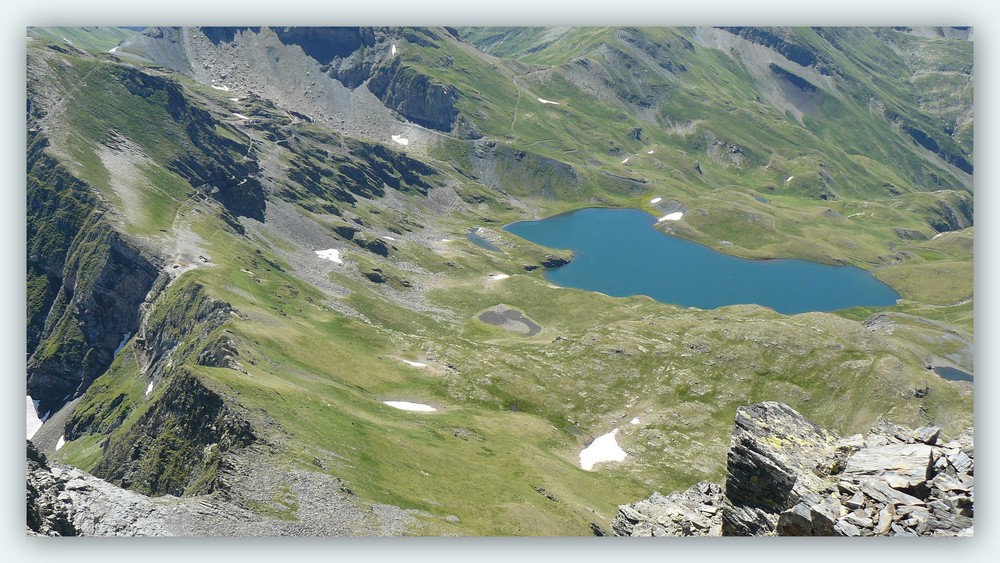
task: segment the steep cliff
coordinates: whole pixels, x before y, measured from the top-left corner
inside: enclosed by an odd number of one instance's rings
[[[105,211],[86,184],[69,173],[43,150],[47,143],[43,137],[37,135],[32,141],[28,159],[28,265],[28,335],[27,390],[38,401],[40,413],[57,411],[67,400],[82,393],[92,381],[109,367],[122,337],[135,332],[139,323],[139,304],[143,302],[159,272],[158,261],[112,228],[105,218]]]
[[[386,106],[419,125],[440,131],[447,132],[451,131],[458,115],[456,104],[458,93],[456,89],[440,83],[429,76],[401,63],[397,60],[378,69],[368,83],[368,87]]]

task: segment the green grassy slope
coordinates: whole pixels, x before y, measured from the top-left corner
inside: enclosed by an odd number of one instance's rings
[[[900,126],[858,101],[872,91],[905,122],[930,132],[963,113],[962,105],[942,102],[926,112],[913,104],[914,89],[941,97],[957,80],[937,57],[925,63],[944,79],[910,84],[913,60],[928,44],[885,31],[911,55],[882,51],[884,37],[861,30],[795,30],[796,40],[822,53],[839,70],[816,115],[798,119],[757,98],[757,84],[744,63],[720,50],[699,46],[691,30],[638,30],[625,37],[613,30],[585,28],[552,35],[529,29],[501,39],[496,30],[468,30],[465,35],[505,59],[487,55],[442,33],[402,51],[402,63],[459,91],[458,108],[484,139],[441,138],[419,162],[411,153],[308,123],[294,123],[275,105],[249,99],[257,123],[236,126],[226,120],[224,95],[184,78],[145,82],[144,96],[128,90],[137,78],[122,64],[70,54],[52,55],[54,89],[74,95],[61,145],[73,170],[117,206],[125,206],[102,145],[135,146],[146,156],[133,181],[142,195],[124,228],[135,236],[177,236],[174,225],[187,225],[213,263],[183,274],[156,305],[184,319],[186,291],[197,285],[235,310],[215,332],[176,353],[175,366],[274,428],[275,463],[330,473],[365,500],[420,510],[425,533],[588,535],[594,522],[607,532],[618,504],[722,477],[735,408],[762,400],[781,400],[823,425],[845,434],[862,431],[882,416],[903,424],[940,423],[950,435],[972,423],[972,388],[943,380],[924,368],[928,357],[961,354],[972,329],[972,197],[954,167],[921,151]],[[619,205],[660,211],[649,199],[677,200],[688,211],[673,233],[750,257],[792,256],[866,266],[904,295],[900,306],[787,316],[753,305],[703,311],[550,286],[538,264],[550,252],[501,231],[504,223],[588,205]],[[182,204],[195,189],[177,162],[242,163],[247,139],[254,139],[253,159],[267,160],[271,200],[281,200],[337,243],[345,263],[319,261],[310,246],[276,229],[240,233],[218,205]],[[104,440],[126,441],[140,419],[164,400],[163,385],[146,396],[146,376],[130,342],[81,401],[76,417],[94,419],[55,456],[89,470],[100,466]],[[616,429],[627,460],[583,471],[577,456],[592,438]],[[528,338],[479,321],[479,313],[500,303],[517,308],[543,328]],[[198,357],[223,332],[233,341],[239,366],[210,367]],[[318,290],[295,265],[308,258],[338,293]],[[500,247],[495,253],[471,244],[463,235],[480,225]],[[431,414],[392,409],[383,400],[423,402],[439,409]],[[970,123],[956,128],[954,147],[971,158]],[[387,233],[395,239],[382,256],[369,241]],[[967,57],[964,47],[933,43],[932,47]],[[893,326],[862,321],[884,312]],[[445,207],[434,199],[446,191],[456,197]]]
[[[54,42],[67,42],[77,48],[89,51],[109,51],[115,47],[124,40],[135,35],[135,31],[118,27],[108,27],[29,27],[27,31],[28,36]]]

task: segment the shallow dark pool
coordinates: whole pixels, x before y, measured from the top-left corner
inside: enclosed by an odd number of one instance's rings
[[[500,250],[498,247],[488,240],[476,233],[476,229],[472,229],[466,236],[467,240],[480,247],[494,252]]]
[[[943,378],[948,380],[957,381],[964,381],[973,382],[973,375],[958,369],[950,367],[936,367],[932,370]]]

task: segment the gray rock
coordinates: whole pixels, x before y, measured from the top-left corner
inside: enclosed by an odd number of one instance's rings
[[[849,537],[858,537],[862,535],[861,530],[856,526],[852,524],[845,519],[841,519],[835,524],[834,528],[837,535]]]
[[[965,493],[969,492],[969,486],[961,481],[944,473],[938,473],[931,482],[932,487],[945,492],[951,492],[955,491]]]
[[[914,441],[930,445],[935,445],[938,439],[941,429],[939,426],[925,426],[914,430],[912,437]]]
[[[972,458],[963,451],[960,451],[951,456],[947,456],[949,462],[955,469],[959,473],[971,473],[974,464]]]
[[[665,496],[655,493],[647,499],[628,505],[619,505],[619,511],[612,524],[613,535],[619,536],[721,536],[721,509],[723,495],[720,485],[704,482],[692,486],[686,491]]]
[[[876,535],[888,535],[889,532],[893,523],[893,518],[895,514],[894,507],[890,504],[881,509],[878,515],[878,520],[874,531]]]
[[[882,446],[886,445],[891,443],[890,439],[883,435],[877,434],[871,434],[865,438],[864,444],[866,448],[870,448]]]
[[[794,506],[780,513],[777,524],[776,530],[779,536],[812,536],[813,526],[810,507],[804,502],[800,502]]]
[[[915,431],[880,420],[870,435],[841,438],[814,425],[785,404],[763,403],[738,409],[728,456],[726,485],[720,501],[709,483],[700,483],[685,492],[664,496],[654,494],[649,500],[620,507],[615,523],[615,535],[777,535],[813,536],[832,535],[856,537],[896,535],[921,536],[970,536],[973,531],[974,486],[971,429],[952,441],[938,446],[940,429],[928,426]],[[711,522],[711,532],[704,534],[706,518]],[[721,526],[715,527],[721,506]]]
[[[852,513],[845,516],[842,520],[850,523],[861,528],[865,528],[872,529],[874,526],[874,522],[871,518],[863,517],[859,517]]]
[[[877,477],[886,481],[890,486],[901,489],[917,487],[925,483],[932,467],[932,447],[925,444],[890,444],[874,448],[867,448],[856,453],[848,460],[842,478],[849,481],[858,481],[866,477]]]
[[[923,504],[922,500],[897,490],[892,487],[885,482],[874,478],[864,478],[859,483],[859,488],[865,495],[881,504],[898,505],[910,505]]]
[[[841,507],[840,503],[834,498],[817,495],[809,495],[796,505],[782,512],[779,516],[776,531],[780,536],[828,536],[837,535],[835,525],[840,515]]]
[[[865,506],[865,498],[863,494],[859,492],[855,492],[848,500],[843,503],[846,507],[853,509],[861,508]]]

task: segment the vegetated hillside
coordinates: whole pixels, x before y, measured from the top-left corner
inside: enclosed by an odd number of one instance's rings
[[[492,30],[262,27],[145,29],[111,52],[89,52],[36,33],[28,44],[28,392],[50,417],[34,439],[45,454],[142,494],[201,496],[238,518],[271,523],[242,533],[317,533],[317,523],[331,518],[313,481],[341,488],[352,519],[329,528],[341,534],[584,534],[608,531],[619,504],[723,476],[731,422],[738,406],[777,399],[840,433],[858,432],[883,417],[916,427],[933,422],[954,433],[972,423],[972,385],[940,378],[927,366],[948,364],[972,372],[971,46],[962,41],[886,29],[642,29]],[[571,256],[528,243],[500,229],[505,223],[591,205],[686,209],[682,221],[659,223],[668,232],[747,257],[791,256],[871,268],[905,296],[896,307],[784,316],[751,304],[704,311],[550,286],[543,273]],[[578,455],[594,438],[615,430],[627,458],[583,471]],[[516,311],[532,330],[485,321],[490,311]],[[425,405],[435,411],[398,410],[385,401]],[[472,228],[492,249],[465,238]]]
[[[136,30],[125,27],[92,26],[94,27],[30,27],[26,30],[29,37],[60,43],[87,51],[108,51],[114,49],[122,42],[135,34]]]

